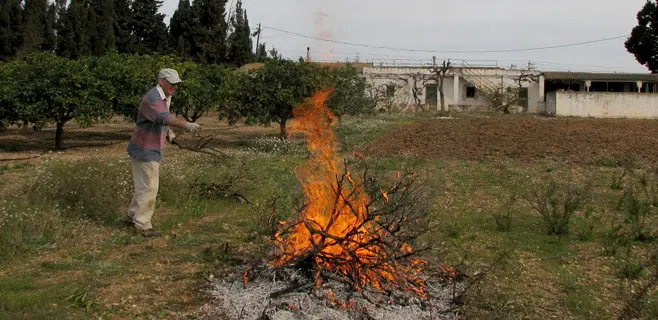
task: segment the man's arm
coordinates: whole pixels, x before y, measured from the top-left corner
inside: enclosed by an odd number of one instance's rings
[[[192,132],[198,131],[199,127],[200,128],[198,124],[189,122],[176,118],[174,118],[169,125],[173,127],[175,127],[185,129]]]

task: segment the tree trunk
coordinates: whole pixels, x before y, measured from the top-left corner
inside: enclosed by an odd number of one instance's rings
[[[441,108],[441,112],[445,112],[445,104],[444,85],[444,80],[442,77],[440,80],[439,86],[440,102]]]
[[[62,138],[65,121],[58,121],[56,125],[56,138],[55,145],[57,149],[64,149],[64,147],[62,145]]]
[[[288,134],[286,124],[287,120],[283,120],[279,122],[280,126],[280,138],[281,140],[285,140],[288,139]]]

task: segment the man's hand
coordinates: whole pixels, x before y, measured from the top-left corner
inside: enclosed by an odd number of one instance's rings
[[[169,129],[168,128],[167,135],[166,137],[169,142],[172,142],[176,137],[175,132],[174,134],[173,130]]]
[[[197,132],[200,128],[200,126],[196,123],[188,123],[185,128],[189,131],[192,132]]]

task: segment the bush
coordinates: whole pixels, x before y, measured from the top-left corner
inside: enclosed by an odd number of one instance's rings
[[[39,170],[28,190],[29,197],[32,203],[51,203],[62,209],[62,213],[72,218],[90,219],[105,222],[110,222],[116,220],[128,206],[132,196],[132,183],[131,166],[128,160],[114,160],[110,161],[99,159],[76,162],[57,162],[46,165],[45,168]]]
[[[541,215],[546,232],[550,235],[561,235],[568,234],[571,220],[575,213],[583,208],[589,201],[591,194],[591,187],[588,185],[571,185],[567,184],[561,185],[552,180],[548,185],[535,186],[529,194],[527,199],[534,210]]]

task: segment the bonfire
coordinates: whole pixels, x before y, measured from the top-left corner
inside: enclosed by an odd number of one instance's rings
[[[436,319],[441,314],[449,314],[451,302],[455,295],[456,286],[438,286],[436,280],[444,280],[453,270],[448,267],[439,268],[442,274],[432,273],[434,280],[431,285],[426,271],[429,262],[416,256],[423,250],[413,248],[412,242],[425,231],[423,227],[425,193],[414,182],[415,175],[409,171],[398,171],[383,184],[381,177],[370,176],[367,165],[361,174],[355,174],[339,156],[337,139],[334,130],[338,118],[327,108],[326,101],[333,90],[321,90],[305,103],[294,109],[294,122],[290,132],[304,135],[309,153],[309,160],[296,169],[296,174],[304,189],[305,203],[290,220],[279,222],[272,236],[272,252],[264,264],[249,267],[239,274],[242,289],[235,288],[237,281],[224,280],[214,291],[224,302],[224,307],[233,319],[293,319],[291,313],[302,319],[377,319]]]
[[[295,122],[292,127],[292,133],[304,133],[311,156],[308,165],[297,169],[297,175],[304,187],[307,205],[301,213],[298,221],[291,225],[282,222],[283,229],[276,234],[277,255],[271,263],[278,267],[313,266],[317,288],[321,286],[323,277],[329,274],[338,275],[355,290],[360,291],[367,287],[387,292],[395,290],[411,291],[425,298],[425,282],[418,277],[427,261],[410,258],[415,250],[399,236],[402,225],[409,216],[400,215],[395,222],[381,216],[386,212],[373,207],[373,199],[367,194],[363,182],[357,182],[349,171],[340,172],[336,138],[333,129],[337,119],[324,103],[332,91],[319,91],[307,104],[294,109]],[[405,190],[401,180],[390,189],[380,191],[383,198],[388,199],[389,194]]]

